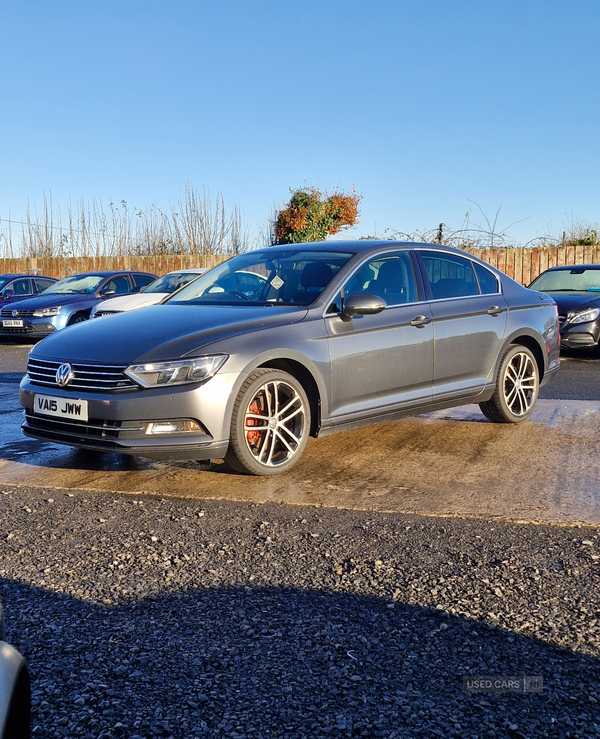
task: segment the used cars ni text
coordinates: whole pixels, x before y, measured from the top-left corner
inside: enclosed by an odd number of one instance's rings
[[[434,245],[377,241],[338,241],[272,247],[243,254],[222,263],[159,305],[82,324],[44,339],[32,349],[20,391],[25,435],[74,446],[165,459],[224,459],[234,471],[266,475],[288,470],[300,457],[310,435],[317,436],[436,409],[476,402],[491,421],[517,423],[530,417],[540,389],[559,368],[559,335],[556,303],[547,295],[527,289],[485,263],[458,250]],[[257,287],[252,294],[235,289],[240,275],[258,274]]]
[[[24,300],[13,306],[0,308],[0,335],[26,336],[32,338],[40,338],[71,325],[85,321],[89,318],[91,309],[98,303],[115,295],[123,295],[137,292],[155,280],[156,276],[149,273],[125,271],[100,271],[72,275],[54,283],[38,296]]]
[[[547,270],[540,275],[531,283],[530,288],[550,294],[557,304],[559,313],[561,344],[564,348],[593,350],[598,348],[600,339],[600,265],[576,265],[555,267]]]

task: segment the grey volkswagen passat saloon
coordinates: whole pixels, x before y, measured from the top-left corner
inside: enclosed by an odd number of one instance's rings
[[[265,475],[288,470],[302,454],[309,437],[447,407],[476,402],[491,421],[517,423],[530,417],[540,388],[559,367],[559,331],[556,305],[549,296],[527,289],[485,263],[458,250],[426,244],[372,241],[338,241],[272,247],[239,255],[206,273],[162,304],[85,323],[46,338],[32,349],[19,395],[26,414],[22,429],[28,436],[79,447],[165,459],[224,459],[234,471]],[[239,273],[260,275],[255,292],[236,290]]]

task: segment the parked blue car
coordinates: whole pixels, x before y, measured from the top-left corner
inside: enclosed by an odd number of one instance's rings
[[[117,295],[123,295],[138,292],[156,279],[155,275],[143,272],[123,271],[100,271],[77,274],[67,277],[51,285],[39,296],[19,301],[13,305],[0,308],[0,336],[42,338],[68,326],[88,319],[92,308],[101,301]]]
[[[28,274],[2,274],[0,277],[0,307],[5,307],[9,304],[38,295],[57,281],[56,279],[47,277]]]

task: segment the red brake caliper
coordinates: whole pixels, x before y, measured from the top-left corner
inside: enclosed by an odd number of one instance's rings
[[[258,445],[261,436],[261,432],[257,430],[247,430],[247,441],[250,446],[254,446]],[[255,399],[249,407],[249,413],[260,415],[265,403],[262,398],[258,399]],[[246,427],[258,426],[260,422],[259,419],[253,418],[246,418]]]

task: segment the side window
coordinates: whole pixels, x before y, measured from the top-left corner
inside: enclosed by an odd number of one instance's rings
[[[484,267],[476,263],[474,263],[475,270],[480,288],[482,294],[493,294],[499,292],[498,280],[494,274]]]
[[[124,274],[123,276],[119,276],[112,279],[107,283],[101,291],[101,294],[105,294],[110,291],[114,291],[114,294],[117,295],[127,294],[131,292],[131,290],[128,278]]]
[[[384,299],[388,305],[395,305],[417,302],[417,291],[415,277],[411,259],[408,251],[402,251],[383,254],[372,258],[361,266],[349,279],[343,289],[344,298],[356,293],[366,293],[375,295]]]
[[[425,266],[426,277],[429,282],[433,300],[479,295],[479,289],[471,261],[463,258],[448,254],[423,250],[419,252]]]
[[[49,287],[55,282],[49,279],[39,278],[35,277],[34,280],[36,288],[36,292],[41,292]]]
[[[10,286],[13,291],[15,296],[32,295],[32,289],[31,282],[29,278],[22,278],[14,280]]]
[[[138,274],[133,274],[132,276],[135,287],[135,291],[137,292],[139,291],[156,280],[156,277],[150,275]]]

